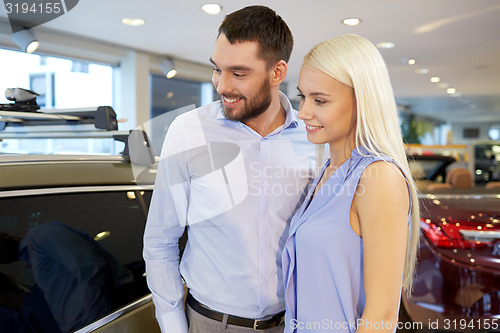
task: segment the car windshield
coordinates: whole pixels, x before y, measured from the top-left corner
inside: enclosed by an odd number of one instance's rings
[[[455,160],[450,157],[436,155],[432,156],[424,156],[416,155],[408,158],[409,167],[412,175],[415,180],[430,180],[438,182],[443,182],[444,180],[446,167],[450,165]]]
[[[491,160],[495,162],[500,162],[500,144],[481,144],[475,146],[475,158],[478,159],[486,159]]]

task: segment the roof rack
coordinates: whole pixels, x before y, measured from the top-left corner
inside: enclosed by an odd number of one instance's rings
[[[52,131],[46,130],[44,131],[22,131],[24,132],[18,131],[14,132],[8,131],[0,131],[0,141],[4,139],[92,139],[96,139],[115,138],[115,136],[128,136],[130,131],[118,131],[88,130],[72,131],[68,130],[58,131]],[[121,139],[116,141],[122,141]]]
[[[4,131],[8,127],[23,127],[30,126],[53,125],[70,125],[93,124],[95,128],[110,131],[118,129],[116,114],[112,107],[108,106],[100,106],[96,108],[87,108],[60,110],[54,110],[48,109],[41,111],[26,112],[18,111],[0,111],[0,131]]]
[[[134,164],[141,165],[153,165],[156,161],[149,137],[146,132],[147,131],[137,129],[135,130],[131,130],[126,134],[119,134],[113,135],[114,141],[120,141],[125,143],[125,147],[121,155],[127,160]]]
[[[112,138],[125,144],[124,150],[121,154],[124,159],[138,165],[151,165],[155,163],[155,158],[148,135],[144,130],[118,131],[118,127],[116,114],[112,107],[108,106],[101,106],[94,108],[55,110],[47,110],[30,112],[12,111],[0,111],[0,142],[4,139],[45,139],[78,138]],[[56,130],[50,125],[70,125],[65,127],[61,126],[61,130]],[[39,130],[25,129],[30,126],[39,126]],[[89,128],[89,124],[94,125],[95,129]],[[73,127],[76,125],[84,125],[77,128]]]

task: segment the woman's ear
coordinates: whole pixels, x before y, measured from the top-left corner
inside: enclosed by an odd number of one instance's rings
[[[275,64],[273,69],[272,74],[271,86],[276,86],[282,83],[286,76],[287,72],[287,64],[284,60],[280,60]]]

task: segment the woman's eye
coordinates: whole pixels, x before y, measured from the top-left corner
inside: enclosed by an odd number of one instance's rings
[[[298,93],[297,96],[298,97],[302,100],[303,99],[306,97],[302,94],[300,93]]]
[[[319,99],[315,99],[314,101],[315,103],[320,105],[325,103],[325,101]]]
[[[214,67],[213,70],[214,72],[219,73],[222,71],[218,68]]]

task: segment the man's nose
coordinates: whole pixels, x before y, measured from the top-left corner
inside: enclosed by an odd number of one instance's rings
[[[223,73],[218,77],[216,84],[215,85],[217,93],[221,95],[226,94],[232,92],[233,88],[231,84],[231,80]]]

